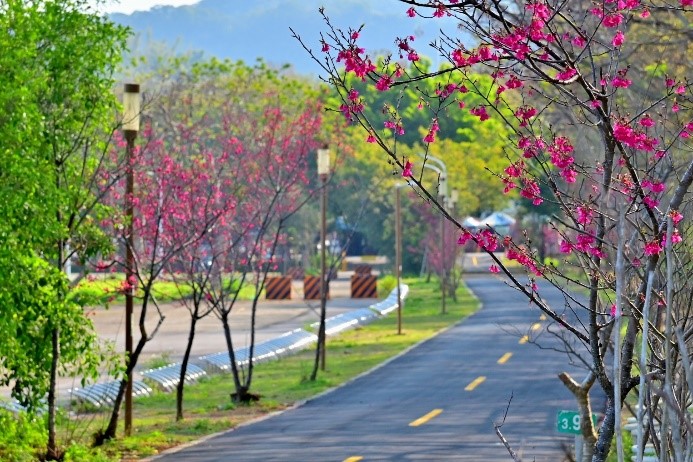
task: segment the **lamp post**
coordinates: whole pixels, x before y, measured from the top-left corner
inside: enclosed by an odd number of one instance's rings
[[[128,288],[125,294],[126,303],[125,336],[125,344],[127,360],[125,402],[125,435],[130,437],[132,429],[132,370],[131,361],[133,350],[132,325],[134,286],[131,282],[134,278],[134,226],[133,222],[134,216],[133,204],[134,186],[134,174],[133,170],[134,154],[134,143],[140,126],[140,89],[139,84],[124,84],[123,107],[124,105],[123,130],[127,142],[126,169],[126,207],[125,214],[127,221],[126,250],[126,282]]]
[[[321,276],[320,295],[321,311],[320,324],[318,338],[320,358],[320,369],[325,371],[326,341],[325,323],[326,313],[327,281],[326,278],[326,220],[327,194],[326,185],[330,167],[330,152],[326,144],[322,149],[318,149],[317,154],[317,167],[318,173],[321,183],[321,228],[320,232],[321,246]]]

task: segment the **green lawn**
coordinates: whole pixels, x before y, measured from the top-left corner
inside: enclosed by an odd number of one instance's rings
[[[104,306],[114,302],[123,304],[124,296],[118,291],[124,279],[124,273],[110,273],[105,275],[100,274],[90,279],[83,279],[73,290],[70,296],[82,306]],[[153,284],[152,293],[159,302],[166,302],[180,299],[191,295],[192,291],[189,286],[169,280],[158,280]],[[255,286],[247,281],[240,290],[239,300],[251,300],[255,294]]]

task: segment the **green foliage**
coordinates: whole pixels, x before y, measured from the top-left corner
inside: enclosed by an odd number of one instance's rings
[[[397,280],[395,276],[391,275],[386,275],[378,279],[377,283],[378,289],[378,296],[381,298],[387,297],[397,286]]]
[[[23,413],[15,415],[0,408],[0,427],[2,430],[0,433],[0,460],[8,462],[32,462],[38,459],[38,451],[45,446],[47,440],[45,431],[42,420]]]
[[[96,347],[98,341],[91,322],[85,318],[81,308],[65,298],[69,282],[63,273],[39,257],[0,252],[0,305],[0,333],[4,340],[0,344],[0,356],[3,360],[3,367],[0,371],[0,384],[12,386],[12,395],[23,404],[35,408],[48,392],[50,366],[53,356],[51,341],[52,332],[57,329],[60,333],[60,373],[77,375],[87,379],[96,377],[99,367],[106,358],[106,354]]]

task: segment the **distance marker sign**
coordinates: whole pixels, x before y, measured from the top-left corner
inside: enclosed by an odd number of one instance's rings
[[[557,429],[559,433],[580,434],[580,428],[581,420],[579,412],[575,411],[562,410],[558,412],[557,423]],[[597,414],[592,414],[593,425],[597,424]]]

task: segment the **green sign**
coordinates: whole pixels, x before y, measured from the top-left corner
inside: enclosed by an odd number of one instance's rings
[[[557,425],[557,429],[559,433],[580,434],[580,430],[581,420],[579,412],[575,411],[562,410],[558,412]],[[597,414],[592,414],[593,425],[596,425],[597,421]]]

